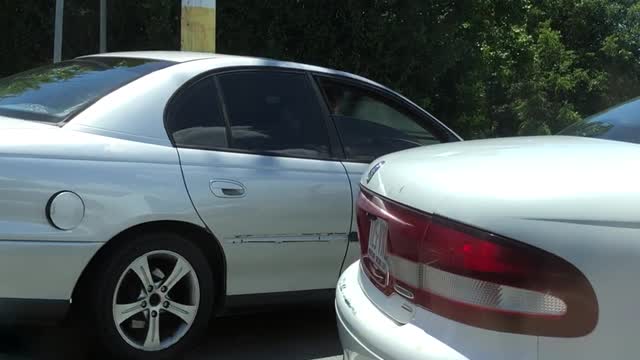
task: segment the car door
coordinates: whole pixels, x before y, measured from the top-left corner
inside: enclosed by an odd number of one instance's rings
[[[321,102],[307,73],[281,70],[246,69],[214,74],[192,84],[177,95],[168,113],[167,127],[178,149],[186,185],[194,205],[202,219],[221,242],[227,264],[227,295],[234,295],[282,292],[334,288],[347,248],[347,240],[352,213],[350,184],[343,165],[333,157],[327,128],[328,122],[322,111]]]
[[[414,147],[461,140],[460,138],[426,113],[421,111],[401,98],[382,89],[350,79],[317,75],[316,80],[321,89],[344,150],[344,165],[349,177],[352,188],[353,200],[358,198],[360,178],[373,160],[386,154]],[[359,258],[360,251],[355,234],[356,225],[354,217],[351,227],[350,243],[343,270]],[[355,212],[355,200],[353,204]]]

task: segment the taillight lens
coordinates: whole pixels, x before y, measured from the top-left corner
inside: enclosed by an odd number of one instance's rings
[[[542,336],[571,337],[583,336],[591,332],[597,323],[598,309],[596,296],[588,280],[577,268],[560,257],[535,247],[435,215],[430,215],[401,205],[363,189],[358,200],[358,226],[362,255],[362,266],[366,274],[379,289],[388,295],[394,292],[437,314],[462,323],[491,330]],[[369,244],[369,233],[372,221],[384,221],[388,229],[384,258],[389,266],[382,268],[373,261]]]

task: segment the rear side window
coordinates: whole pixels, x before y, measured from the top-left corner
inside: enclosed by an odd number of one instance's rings
[[[330,156],[329,139],[324,118],[323,118],[320,105],[306,74],[272,71],[243,71],[219,75],[219,82],[224,99],[227,114],[231,129],[231,148],[245,151],[290,156],[316,158],[326,158]]]
[[[171,62],[142,59],[113,58],[108,57],[94,57],[63,62],[38,68],[11,76],[0,80],[0,115],[17,118],[52,123],[58,123],[66,120],[100,98],[131,81],[172,64]]]
[[[184,147],[213,148],[227,147],[226,127],[219,102],[219,97],[213,78],[206,78],[196,82],[179,93],[177,97],[171,105],[166,124],[168,133],[173,138],[175,145]]]
[[[321,78],[320,83],[326,97],[329,109],[333,116],[341,138],[348,159],[359,161],[370,161],[385,154],[418,146],[435,144],[442,142],[429,129],[424,126],[424,120],[406,109],[393,100],[385,97],[373,91],[332,80]]]

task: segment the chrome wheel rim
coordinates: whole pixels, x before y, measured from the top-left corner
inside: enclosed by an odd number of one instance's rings
[[[145,351],[156,351],[165,349],[175,344],[188,332],[196,318],[200,300],[200,288],[196,272],[189,262],[177,253],[165,250],[149,252],[137,258],[127,267],[118,280],[112,301],[112,313],[114,323],[121,337],[134,348]]]

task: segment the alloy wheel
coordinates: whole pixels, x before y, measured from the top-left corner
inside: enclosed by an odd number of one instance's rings
[[[196,317],[200,301],[200,286],[196,272],[187,260],[175,252],[164,250],[157,250],[146,253],[134,260],[121,275],[116,286],[112,302],[113,320],[120,336],[130,345],[137,349],[145,351],[156,351],[165,349],[177,343],[190,329]]]

